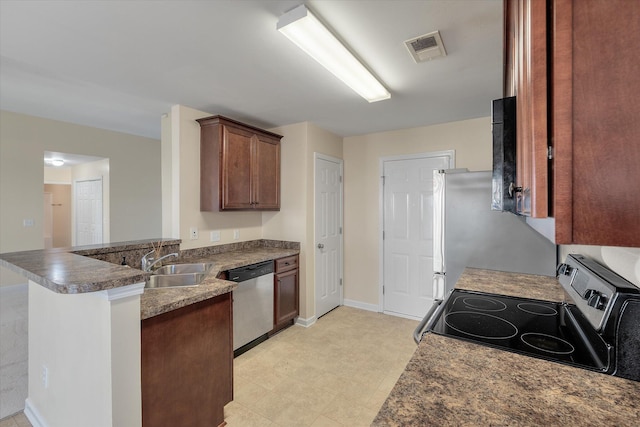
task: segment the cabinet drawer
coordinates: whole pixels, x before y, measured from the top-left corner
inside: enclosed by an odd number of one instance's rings
[[[275,260],[275,272],[278,273],[298,268],[298,254],[293,256],[287,257]]]

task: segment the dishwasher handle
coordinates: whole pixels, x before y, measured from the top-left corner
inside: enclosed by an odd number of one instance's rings
[[[414,331],[413,338],[416,344],[419,344],[421,340],[423,332],[427,328],[429,321],[443,301],[442,299],[435,299],[433,304],[427,313]]]

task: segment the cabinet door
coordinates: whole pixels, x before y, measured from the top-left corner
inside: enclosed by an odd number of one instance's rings
[[[640,2],[623,0],[585,1],[556,0],[552,3],[554,60],[553,67],[553,121],[552,125],[554,144],[554,214],[556,218],[556,243],[569,243],[610,246],[640,247],[640,199],[635,191],[640,181],[640,145],[637,140],[640,133],[640,74],[637,69],[637,54],[640,50]]]
[[[521,190],[518,196],[516,207],[519,214],[535,217],[545,217],[549,216],[548,167],[547,109],[547,47],[546,2],[538,0],[505,0],[505,67],[504,86],[505,96],[516,96],[517,112],[517,177],[516,184]]]
[[[274,297],[275,301],[274,319],[275,329],[294,318],[298,315],[299,311],[298,282],[299,269],[296,269],[276,274],[274,278],[275,281],[274,286],[275,293]]]
[[[223,408],[233,397],[233,369],[231,293],[223,295],[143,320],[141,326],[141,357],[142,423],[144,427],[188,425],[199,426],[217,426],[224,422]]]
[[[250,209],[254,206],[252,204],[251,171],[252,163],[251,161],[255,134],[233,127],[224,125],[223,130],[222,169],[222,194],[221,209]]]
[[[253,169],[253,196],[252,200],[254,209],[267,210],[271,209],[278,210],[280,206],[280,141],[256,135],[255,142]]]

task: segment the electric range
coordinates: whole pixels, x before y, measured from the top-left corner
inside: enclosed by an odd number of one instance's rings
[[[442,303],[436,302],[417,330],[414,338],[424,329],[429,333],[439,334],[529,356],[640,381],[640,289],[605,267],[581,255],[572,255],[558,267],[558,278],[568,298],[562,302],[553,302],[458,289],[454,289]]]

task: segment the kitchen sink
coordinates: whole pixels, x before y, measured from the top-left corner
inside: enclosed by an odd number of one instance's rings
[[[152,273],[155,275],[172,275],[190,273],[200,273],[207,274],[214,265],[213,263],[190,263],[186,264],[176,264],[166,265],[159,268]]]
[[[174,287],[197,286],[208,275],[205,273],[183,273],[179,274],[154,274],[149,277],[145,285],[146,288],[161,288]]]
[[[154,271],[147,281],[145,287],[150,288],[185,287],[188,286],[196,286],[202,282],[214,265],[213,263],[188,263],[186,264],[173,264],[163,266]]]

